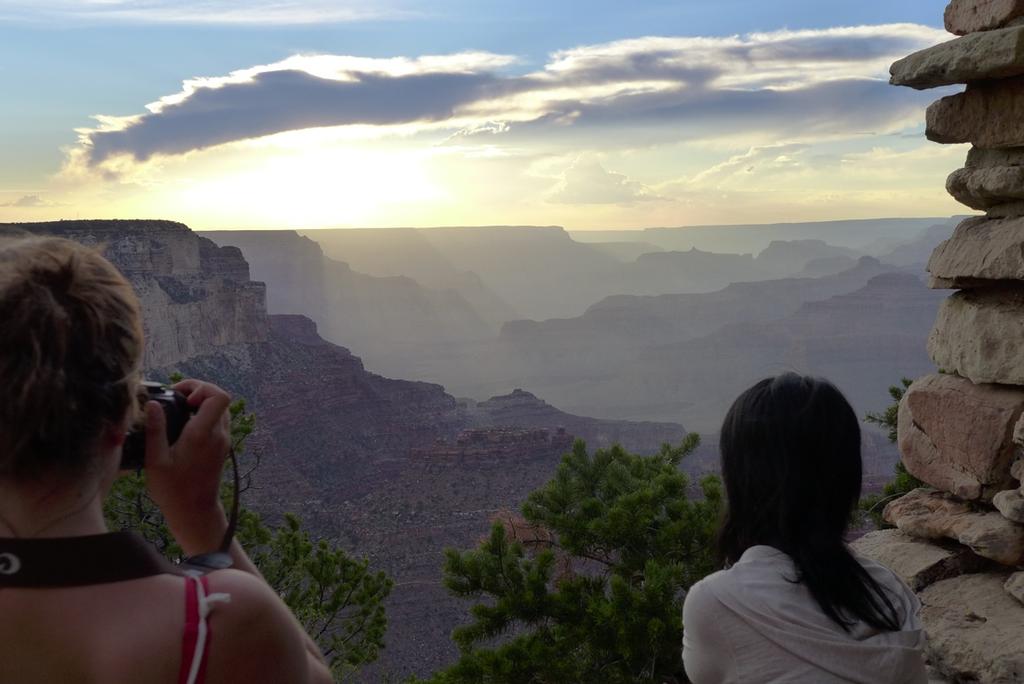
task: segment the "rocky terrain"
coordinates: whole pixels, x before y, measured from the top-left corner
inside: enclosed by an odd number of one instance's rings
[[[345,261],[359,271],[375,275],[407,275],[424,284],[432,282],[433,274],[470,272],[479,276],[488,288],[517,312],[519,317],[544,318],[577,313],[596,300],[591,295],[594,283],[603,281],[620,266],[615,258],[573,241],[563,229],[556,227],[509,226],[476,228],[317,230],[304,233],[321,244],[327,256]]]
[[[771,240],[761,248],[748,246],[728,252],[688,246],[684,249],[651,242],[582,243],[560,227],[483,227],[467,228],[320,230],[303,233],[321,245],[328,257],[347,262],[357,271],[379,276],[407,276],[428,287],[440,287],[457,276],[471,274],[519,315],[503,310],[501,322],[517,319],[539,320],[577,316],[597,302],[612,295],[646,295],[714,291],[733,283],[791,276],[803,270],[809,261],[830,257],[860,258],[862,251],[829,245],[819,239]]]
[[[241,248],[250,265],[253,278],[267,284],[267,307],[271,314],[303,314],[312,318],[325,338],[351,349],[371,368],[398,377],[424,378],[423,361],[462,346],[494,338],[501,324],[492,317],[500,304],[470,302],[459,288],[431,289],[406,276],[374,276],[355,271],[348,264],[326,257],[318,243],[293,231],[226,231],[201,233],[219,244]],[[478,291],[478,300],[484,296],[485,290]]]
[[[667,251],[685,251],[693,248],[720,253],[740,253],[759,252],[775,241],[821,240],[831,245],[857,250],[865,254],[879,256],[902,244],[916,239],[922,231],[936,224],[951,226],[950,218],[845,220],[837,221],[744,225],[668,227],[618,231],[575,230],[570,233],[574,240],[588,244],[601,243],[612,241],[645,242]]]
[[[819,240],[774,241],[759,254],[720,254],[701,251],[652,251],[628,260],[614,258],[593,247],[576,243],[558,228],[480,228],[480,235],[469,238],[470,229],[311,231],[306,237],[291,231],[224,231],[203,233],[218,244],[236,246],[245,252],[255,279],[267,282],[269,313],[302,313],[315,319],[324,338],[352,349],[371,369],[393,376],[441,383],[478,398],[513,389],[517,377],[531,378],[531,374],[564,375],[564,370],[527,362],[513,373],[500,372],[516,362],[515,353],[504,359],[506,336],[496,340],[503,324],[523,326],[505,298],[528,310],[539,300],[551,310],[575,311],[609,296],[653,296],[669,293],[710,293],[735,283],[777,279],[811,268],[810,277],[825,277],[856,267],[856,250],[831,246]],[[353,260],[358,268],[325,255],[319,240],[332,254]],[[502,381],[493,384],[471,382],[489,375]]]
[[[931,255],[928,266],[932,288],[957,290],[941,302],[927,350],[940,372],[919,378],[907,391],[899,407],[898,442],[905,469],[926,485],[886,504],[884,519],[896,528],[873,533],[858,542],[859,551],[893,567],[920,595],[930,665],[948,681],[997,683],[1024,682],[1024,488],[1024,348],[1020,343],[1024,322],[1024,129],[1020,113],[1024,107],[1024,24],[1024,1],[953,0],[946,9],[946,29],[961,37],[914,54],[892,65],[892,83],[921,89],[965,83],[965,91],[938,100],[928,109],[926,135],[938,143],[972,143],[965,166],[949,175],[946,188],[958,201],[987,215],[966,219]]]
[[[774,279],[801,273],[814,263],[845,264],[832,271],[819,273],[822,275],[828,275],[846,270],[854,265],[858,258],[864,256],[863,251],[831,245],[821,239],[804,239],[787,241],[774,240],[758,254],[756,261],[759,267],[770,273]],[[820,264],[816,269],[821,270]]]
[[[669,422],[662,423],[601,420],[573,415],[561,411],[530,393],[520,388],[507,395],[497,396],[485,401],[462,400],[467,413],[483,425],[507,425],[525,428],[546,428],[555,425],[584,440],[592,447],[605,448],[617,443],[625,445],[638,453],[654,453],[664,442],[679,443],[685,436],[685,432],[676,424]]]
[[[648,416],[677,415],[700,433],[716,429],[734,397],[761,378],[789,370],[828,377],[841,388],[860,414],[883,409],[889,400],[886,389],[901,377],[930,371],[933,367],[922,349],[940,297],[927,289],[916,275],[895,273],[876,276],[860,289],[824,300],[807,302],[789,316],[768,322],[730,324],[709,335],[678,343],[651,348],[621,369],[623,381],[613,384],[620,397],[646,397],[660,407],[650,406]],[[588,387],[591,397],[611,394],[612,381]],[[882,472],[891,474],[891,462]],[[602,411],[601,415],[618,415]]]
[[[913,240],[897,246],[878,258],[885,263],[903,267],[912,267],[924,273],[928,262],[932,253],[937,246],[947,239],[950,233],[951,226],[946,224],[937,224],[924,231],[920,236]]]
[[[793,278],[751,283],[737,283],[712,293],[644,297],[616,296],[595,304],[581,317],[540,322],[517,321],[506,325],[497,344],[436,370],[447,386],[459,394],[484,397],[522,384],[567,410],[586,415],[624,419],[684,417],[683,422],[702,433],[716,430],[726,407],[739,391],[764,376],[787,368],[815,372],[849,382],[851,395],[861,412],[882,409],[888,400],[887,388],[908,373],[923,372],[931,367],[923,348],[937,299],[919,279],[865,256],[851,270],[820,278]],[[880,280],[856,296],[842,297],[867,287],[873,277],[894,273],[894,277]]]
[[[317,242],[328,257],[347,263],[359,272],[380,277],[401,276],[411,278],[425,287],[437,290],[456,290],[483,315],[491,315],[497,324],[525,315],[499,296],[483,282],[478,274],[481,264],[469,264],[464,267],[458,266],[459,260],[453,258],[430,241],[425,231],[411,228],[392,228],[385,230],[327,230],[305,231],[303,235]]]
[[[265,339],[268,332],[264,284],[250,280],[249,266],[237,247],[220,248],[211,241],[194,236],[185,225],[169,221],[63,221],[31,224],[0,224],[2,231],[45,233],[78,241],[101,248],[111,261],[131,279],[146,313],[146,360],[152,366],[167,366],[192,357],[213,352],[222,347]]]

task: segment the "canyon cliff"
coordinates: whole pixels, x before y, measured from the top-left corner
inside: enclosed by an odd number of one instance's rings
[[[29,232],[67,238],[98,248],[132,283],[143,307],[146,336],[146,363],[152,367],[170,366],[196,356],[213,353],[219,349],[265,339],[269,331],[264,283],[250,281],[249,266],[238,248],[216,246],[212,241],[195,236],[186,225],[170,221],[62,221],[30,224],[0,224],[5,233]]]
[[[864,256],[851,270],[821,278],[791,278],[733,284],[716,292],[649,296],[613,296],[593,305],[580,317],[542,321],[517,321],[506,324],[498,341],[478,355],[438,370],[446,386],[461,394],[485,396],[522,384],[564,409],[581,414],[620,419],[664,419],[681,416],[687,426],[702,433],[715,432],[729,403],[740,391],[762,377],[784,370],[813,372],[835,379],[850,395],[860,413],[883,409],[888,400],[887,388],[905,374],[926,368],[929,362],[921,347],[928,335],[935,298],[918,277]],[[845,297],[863,289],[858,298]],[[887,276],[869,286],[877,276]]]
[[[456,275],[473,278],[510,307],[494,308],[493,320],[504,322],[518,318],[537,320],[581,315],[592,304],[613,295],[651,295],[714,291],[735,283],[791,276],[803,270],[809,261],[819,258],[845,256],[855,260],[864,252],[811,239],[784,240],[774,238],[750,251],[760,240],[751,240],[746,247],[733,250],[709,249],[696,244],[681,248],[670,241],[638,243],[621,240],[611,246],[577,240],[576,235],[556,226],[496,226],[471,228],[307,230],[302,234],[319,243],[328,257],[349,263],[354,270],[377,276],[405,276],[431,288],[448,287]],[[231,231],[216,236],[218,244],[234,244]],[[647,237],[649,231],[636,231],[633,237]]]
[[[253,278],[267,283],[267,306],[270,314],[302,314],[312,318],[325,338],[351,349],[371,368],[393,376],[413,378],[429,378],[429,359],[495,337],[500,324],[492,318],[495,310],[501,311],[501,303],[492,303],[485,290],[477,289],[470,293],[470,284],[464,280],[459,287],[436,289],[425,286],[408,276],[375,276],[356,271],[349,264],[326,257],[318,243],[293,231],[268,231],[209,231],[202,234],[219,244],[242,249],[250,265]]]

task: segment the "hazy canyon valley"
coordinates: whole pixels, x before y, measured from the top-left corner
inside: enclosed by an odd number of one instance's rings
[[[197,233],[178,223],[158,221],[71,221],[13,226],[99,245],[136,286],[146,313],[148,371],[159,378],[174,370],[215,381],[248,400],[258,419],[251,450],[262,459],[251,504],[267,513],[298,512],[318,531],[391,573],[397,583],[389,604],[388,648],[369,675],[427,673],[453,660],[456,650],[447,636],[466,610],[440,586],[442,549],[471,546],[487,532],[489,520],[547,480],[575,437],[596,448],[620,442],[633,451],[649,452],[692,431],[703,434],[704,446],[683,465],[693,475],[715,469],[715,431],[734,395],[759,378],[788,370],[824,375],[842,387],[861,414],[886,408],[888,385],[934,371],[924,348],[942,293],[928,289],[924,266],[933,248],[950,234],[956,219],[936,218],[775,225],[569,232],[557,227],[221,231]],[[890,476],[897,455],[883,434],[865,428],[868,484],[875,487]]]

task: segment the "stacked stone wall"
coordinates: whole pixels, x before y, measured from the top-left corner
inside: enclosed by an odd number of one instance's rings
[[[938,372],[914,382],[903,397],[898,414],[898,442],[906,470],[927,485],[887,504],[883,518],[895,528],[871,533],[854,545],[863,554],[890,565],[921,597],[931,665],[952,682],[1024,682],[1024,492],[1021,488],[1024,445],[1024,0],[953,0],[945,12],[946,29],[960,37],[904,58],[891,66],[892,84],[922,89],[964,84],[964,91],[938,100],[927,111],[926,137],[941,144],[972,144],[964,167],[950,174],[946,188],[956,200],[986,215],[967,218],[933,254],[928,266],[931,288],[954,290],[941,306],[927,348]]]

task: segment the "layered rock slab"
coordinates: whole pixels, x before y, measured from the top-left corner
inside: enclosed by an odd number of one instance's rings
[[[922,618],[927,634],[926,654],[929,661],[944,675],[958,682],[983,682],[991,684],[1010,684],[1024,682],[1024,607],[1003,590],[1003,585],[1007,578],[1005,574],[971,574],[937,582],[920,593],[922,604]]]
[[[980,31],[988,31],[1005,26],[1016,19],[1024,16],[1024,0],[953,0],[946,8],[944,18],[946,30],[957,35],[964,35]]]
[[[933,375],[917,380],[906,392],[900,404],[898,426],[898,442],[904,465],[912,475],[932,486],[967,500],[989,498],[1013,484],[1010,468],[1015,456],[1014,430],[1024,410],[1024,391],[992,385],[976,385],[965,379],[950,375]]]
[[[883,514],[885,520],[907,534],[924,539],[951,539],[969,547],[975,554],[1007,566],[1015,566],[1024,562],[1024,527],[1008,520],[995,511],[975,510],[968,504],[936,490],[920,488],[887,505]]]
[[[1019,77],[998,81],[973,83],[962,93],[942,98],[928,107],[926,115],[926,136],[931,141],[947,144],[970,143],[983,148],[1004,148],[1024,146],[1024,79]]]
[[[1024,218],[1004,219],[988,219],[984,217],[972,217],[959,224],[950,238],[939,245],[932,254],[927,269],[931,275],[933,288],[976,286],[977,281],[1024,280]]]
[[[973,209],[985,210],[1024,200],[1024,167],[1015,166],[975,169],[965,168],[954,171],[947,179],[946,188],[950,195],[959,202]]]
[[[891,569],[916,593],[935,582],[979,570],[987,566],[989,562],[963,547],[952,544],[935,544],[917,539],[898,530],[888,529],[870,533],[850,544],[854,551]]]
[[[1024,166],[1024,148],[987,149],[973,146],[968,152],[965,164],[968,169],[979,169],[995,167],[1008,167]]]
[[[894,63],[890,70],[892,84],[911,87],[917,89],[926,89],[987,79],[1008,78],[1024,74],[1024,27],[1012,27],[988,32],[975,33],[917,52]]]
[[[992,503],[1001,514],[1008,519],[1020,523],[1024,523],[1024,494],[1019,490],[1007,490],[997,493],[993,498]]]
[[[1010,472],[1012,477],[1020,482],[1024,477],[1024,460],[1019,458],[1011,465]],[[1014,441],[1018,444],[1024,444],[1024,423],[1018,423],[1018,424],[1014,432]]]
[[[1017,572],[1010,576],[1004,583],[1004,590],[1011,596],[1020,602],[1024,604],[1024,572]]]
[[[268,333],[265,284],[250,280],[248,266],[237,247],[220,248],[210,241],[196,236],[184,224],[168,221],[140,220],[70,220],[0,225],[0,233],[48,235],[70,239],[88,245],[101,247],[104,254],[131,282],[142,307],[145,347],[145,360],[148,367],[169,367],[196,356],[224,352],[255,341],[266,340]]]
[[[986,210],[986,216],[989,218],[1015,218],[1024,216],[1024,201],[1019,201],[995,206]]]
[[[977,384],[992,383],[1024,385],[1024,288],[1010,286],[961,290],[943,302],[928,342],[928,351],[933,361],[939,368],[967,378]]]

